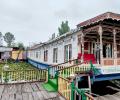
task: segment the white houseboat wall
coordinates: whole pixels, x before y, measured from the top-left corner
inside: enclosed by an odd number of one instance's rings
[[[39,68],[45,68],[51,65],[59,64],[72,59],[76,59],[78,55],[78,39],[77,35],[78,31],[77,33],[78,30],[73,30],[55,38],[55,39],[50,40],[47,42],[36,45],[32,47],[28,50],[28,62],[35,66]]]

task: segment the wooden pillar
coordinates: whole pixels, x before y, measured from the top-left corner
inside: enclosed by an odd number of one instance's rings
[[[102,26],[99,26],[99,30],[98,31],[100,38],[100,64],[103,65],[103,49],[102,36],[103,33]]]
[[[113,52],[114,56],[114,65],[117,65],[117,50],[116,37],[116,30],[114,28],[113,33],[113,42],[114,46],[113,44],[114,48]]]
[[[81,50],[82,55],[81,58],[81,62],[85,61],[84,60],[84,56],[83,58],[84,52],[84,35],[82,31],[80,31],[81,36],[80,34],[81,38],[81,48],[82,52]]]

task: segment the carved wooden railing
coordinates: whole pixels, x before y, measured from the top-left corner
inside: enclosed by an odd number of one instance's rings
[[[79,64],[68,67],[57,71],[59,71],[59,76],[66,78],[70,78],[69,77],[77,72],[84,72],[84,73],[88,71],[90,71],[91,67],[90,68],[90,64],[86,64],[82,63],[84,64]]]
[[[51,65],[48,69],[48,79],[53,78],[55,75],[56,71],[66,68],[70,66],[76,65],[76,63],[80,63],[81,62],[77,59],[75,59],[62,63],[55,65]]]
[[[103,61],[103,65],[107,66],[112,65],[114,65],[114,59],[112,58],[103,58],[102,61]]]
[[[117,58],[117,65],[120,65],[120,58]]]
[[[105,66],[114,65],[114,58],[105,58],[101,59],[103,60],[103,65]],[[115,64],[120,65],[120,58],[116,58],[118,59],[115,59],[117,63]]]
[[[66,100],[74,100],[74,97],[73,96],[75,92],[75,89],[77,91],[79,95],[81,95],[86,99],[81,99],[84,100],[94,100],[94,99],[90,94],[86,93],[85,90],[83,90],[84,92],[83,94],[79,91],[82,91],[80,90],[76,87],[74,85],[74,90],[73,88],[71,84],[72,84],[71,79],[72,81],[71,75],[77,73],[75,72],[79,72],[83,73],[81,72],[85,73],[90,71],[91,69],[91,67],[89,63],[88,65],[87,62],[85,62],[80,64],[75,65],[65,68],[61,69],[57,71],[59,73],[58,80],[58,92],[64,97],[65,97]],[[86,63],[87,64],[83,64],[85,63]]]
[[[62,96],[68,100],[71,100],[71,94],[70,81],[69,80],[59,76],[58,79],[59,83],[58,81],[58,91]]]
[[[37,70],[33,69],[29,69],[31,70],[12,70],[2,71],[1,80],[1,82],[2,84],[7,83],[15,83],[28,82],[41,81],[45,81],[46,79],[47,74],[47,70],[38,69],[40,70],[36,69]]]

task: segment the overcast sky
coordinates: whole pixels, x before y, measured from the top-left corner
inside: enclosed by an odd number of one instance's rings
[[[120,13],[120,0],[0,0],[0,30],[3,34],[6,32],[10,32],[14,34],[16,38],[16,41],[20,41],[24,43],[26,44],[24,45],[29,45],[29,43],[34,42],[42,42],[46,41],[51,37],[52,33],[58,33],[57,29],[61,22],[62,21],[68,20],[69,21],[69,25],[71,29],[76,27],[77,24],[83,21],[100,14],[108,11],[118,13]]]

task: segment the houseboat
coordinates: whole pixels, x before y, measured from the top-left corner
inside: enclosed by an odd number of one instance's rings
[[[74,59],[79,58],[81,61],[92,60],[94,64],[98,65],[97,66],[105,68],[106,67],[113,67],[120,66],[120,14],[118,14],[110,12],[105,12],[107,13],[102,14],[90,19],[80,23],[77,25],[76,29],[74,29],[62,35],[52,39],[46,42],[35,45],[31,47],[28,51],[28,62],[36,66],[36,67],[45,68],[49,66],[49,65],[53,65],[61,63]]]

